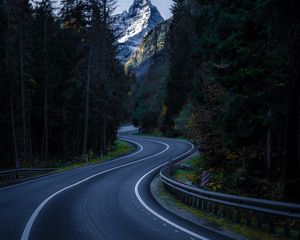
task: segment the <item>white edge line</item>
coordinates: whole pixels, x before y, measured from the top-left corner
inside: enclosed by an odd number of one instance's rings
[[[81,184],[91,179],[101,175],[105,173],[109,172],[128,166],[144,161],[150,158],[155,157],[162,154],[168,150],[169,149],[169,145],[158,141],[150,140],[145,140],[148,141],[160,143],[167,146],[163,151],[139,160],[125,164],[106,170],[93,175],[78,182],[62,189],[54,193],[41,203],[31,216],[25,227],[25,228],[22,234],[21,240],[28,240],[30,235],[30,232],[35,221],[40,212],[43,208],[48,202],[59,194],[65,191]],[[134,155],[141,152],[144,148],[138,143],[134,141],[130,140],[126,140],[126,141],[131,142],[137,145],[141,148],[140,151],[126,157],[128,157]]]
[[[22,183],[19,183],[11,186],[0,188],[0,192],[6,190],[18,187],[24,185],[34,182],[53,177],[63,174],[70,173],[75,171],[79,171],[83,169],[93,168],[93,167],[105,164],[107,164],[124,159],[131,157],[135,155],[136,155],[142,151],[143,151],[143,147],[141,145],[137,144],[140,148],[141,147],[138,151],[133,152],[132,154],[121,157],[111,160],[104,162],[91,165],[77,168],[61,172],[58,172],[44,176],[36,178],[36,179],[29,180]],[[124,140],[120,139],[122,141],[127,141],[136,144],[136,143],[132,141],[132,142],[128,140]]]
[[[154,215],[159,218],[163,221],[180,230],[184,232],[201,240],[209,240],[209,239],[199,235],[183,227],[182,227],[168,219],[156,212],[152,209],[144,202],[139,193],[139,186],[142,181],[149,175],[153,172],[165,165],[163,164],[162,164],[144,175],[143,177],[139,179],[135,186],[135,194],[140,203],[150,212]],[[183,154],[173,159],[174,160],[181,157],[190,152],[194,149],[194,145],[190,143],[189,144],[193,147],[190,150]],[[183,141],[186,143],[188,143],[188,142]]]

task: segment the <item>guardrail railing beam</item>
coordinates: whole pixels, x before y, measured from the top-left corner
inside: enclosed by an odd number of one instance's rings
[[[299,237],[298,239],[300,240],[300,205],[298,204],[289,203],[244,197],[208,191],[194,186],[188,185],[175,181],[169,177],[173,169],[174,165],[188,156],[186,155],[182,157],[172,160],[161,169],[160,176],[162,181],[167,190],[184,203],[196,209],[199,209],[203,211],[213,213],[214,215],[221,216],[224,218],[230,219],[235,222],[240,223],[244,220],[247,226],[255,227],[257,229],[264,229],[264,226],[268,226],[268,233],[275,233],[275,222],[279,227],[279,222],[283,227],[283,232],[285,237],[289,237],[291,235],[292,227],[292,221],[297,222],[293,224],[293,231],[298,231]],[[189,155],[193,154],[195,152],[191,152]]]
[[[23,169],[18,169],[3,171],[0,172],[0,183],[3,184],[12,183],[16,182],[20,180],[24,180],[31,177],[40,175],[44,174],[49,173],[56,170],[57,169],[35,169],[21,168]]]

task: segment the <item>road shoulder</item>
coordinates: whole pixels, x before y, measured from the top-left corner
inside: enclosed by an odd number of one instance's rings
[[[194,210],[189,207],[184,205],[173,196],[165,190],[158,174],[152,181],[150,185],[151,194],[158,203],[164,208],[168,211],[182,218],[199,226],[200,227],[210,231],[215,232],[231,239],[238,240],[245,240],[246,238],[233,232],[226,230],[220,226],[212,222],[207,221],[202,219],[198,216],[192,213]]]

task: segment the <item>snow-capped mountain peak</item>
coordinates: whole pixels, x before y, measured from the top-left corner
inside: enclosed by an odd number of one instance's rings
[[[115,23],[118,30],[118,41],[121,45],[120,48],[119,59],[123,62],[127,61],[132,54],[134,54],[143,39],[151,29],[164,20],[163,18],[157,9],[151,2],[150,0],[134,0],[133,5],[129,8],[129,12],[125,11],[121,14],[115,16]]]

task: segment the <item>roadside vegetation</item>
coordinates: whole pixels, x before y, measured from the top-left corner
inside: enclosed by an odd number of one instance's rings
[[[165,62],[160,64],[156,72],[151,67],[148,74],[150,80],[141,82],[133,98],[135,123],[141,126],[144,131],[149,132],[159,129],[165,136],[176,137],[182,135],[200,147],[205,170],[210,170],[213,182],[211,188],[217,191],[295,202],[300,202],[300,196],[295,189],[300,189],[300,117],[299,44],[300,40],[299,27],[299,4],[294,0],[285,1],[275,0],[217,1],[175,0],[173,6],[174,16],[169,28],[165,42]],[[165,71],[158,71],[163,64]],[[157,74],[151,78],[152,71]]]
[[[190,183],[196,186],[201,187],[201,175],[204,170],[209,170],[209,184],[205,187],[207,190],[231,194],[249,197],[256,197],[273,200],[278,200],[280,197],[280,186],[273,186],[268,183],[265,179],[261,179],[253,178],[252,181],[256,181],[254,187],[250,190],[246,187],[241,185],[241,180],[239,177],[239,173],[234,169],[227,168],[227,169],[215,167],[209,168],[203,156],[198,155],[190,159],[185,160],[180,162],[178,169],[172,173],[172,177],[176,180],[185,183]]]
[[[62,172],[74,169],[93,165],[98,164],[118,158],[123,156],[129,154],[135,150],[135,147],[131,144],[127,142],[123,141],[117,141],[108,151],[101,154],[97,155],[90,151],[88,158],[88,162],[85,157],[78,158],[68,159],[70,160],[64,159],[58,160],[52,159],[46,162],[40,161],[34,163],[30,162],[24,162],[23,164],[24,168],[30,168],[49,169],[53,170],[52,172]],[[14,182],[23,181],[29,178],[36,177],[44,175],[37,172],[30,175],[17,174],[15,177]],[[0,185],[3,184],[3,185],[11,183],[11,179],[6,179],[2,178],[4,179],[0,179]]]
[[[244,220],[240,223],[235,223],[229,219],[218,216],[216,216],[211,213],[205,212],[188,206],[178,200],[164,188],[162,184],[161,184],[156,187],[158,187],[158,191],[159,196],[156,197],[160,198],[165,204],[167,204],[169,209],[175,208],[180,209],[181,213],[183,211],[186,213],[184,215],[189,214],[194,217],[200,221],[205,221],[214,228],[219,228],[230,231],[234,232],[248,239],[257,240],[294,240],[298,239],[297,232],[293,231],[292,230],[291,235],[288,239],[283,237],[282,226],[277,226],[275,230],[276,230],[277,234],[269,234],[266,228],[261,229],[263,230],[256,229],[252,227],[247,227]]]
[[[88,157],[88,161],[87,162],[85,158],[81,158],[68,161],[64,160],[60,161],[56,161],[44,162],[40,163],[35,167],[42,168],[56,168],[58,172],[59,171],[64,171],[86,166],[97,164],[111,160],[122,156],[128,154],[133,151],[134,151],[134,146],[124,141],[116,141],[115,146],[114,144],[108,152],[98,155],[96,155],[92,152],[90,152]]]
[[[0,5],[0,98],[1,105],[0,120],[0,169],[6,169],[37,165],[37,162],[51,162],[60,159],[73,159],[81,156],[87,160],[90,152],[99,155],[104,150],[113,145],[117,137],[117,130],[126,115],[126,101],[128,90],[128,80],[123,67],[117,59],[117,47],[112,24],[112,14],[115,4],[114,0],[82,0],[78,1],[70,0],[62,0],[59,9],[55,9],[55,1],[51,0],[36,1],[24,0],[1,0]]]

